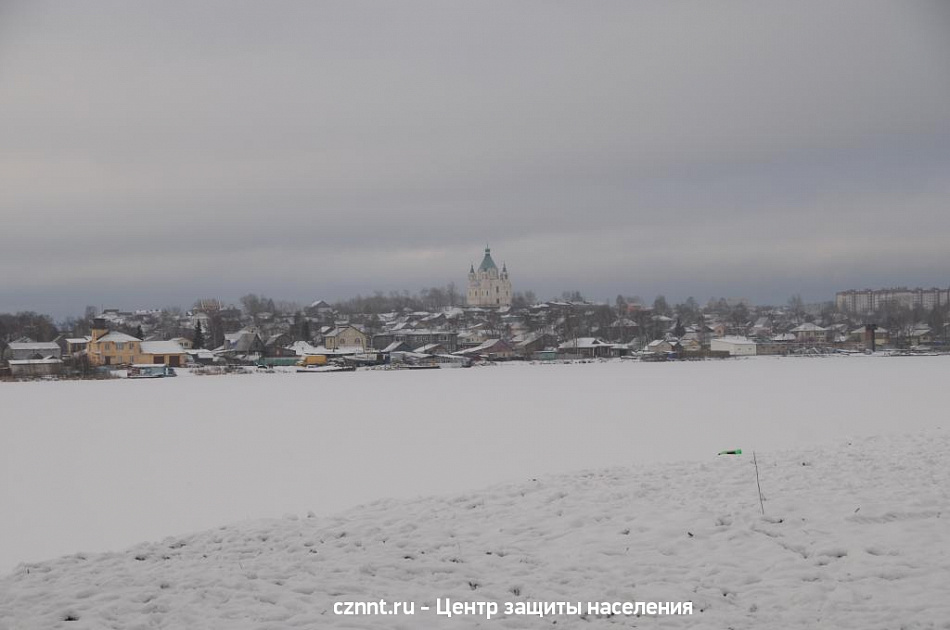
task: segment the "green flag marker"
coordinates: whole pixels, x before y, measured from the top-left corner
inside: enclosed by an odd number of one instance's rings
[[[733,450],[725,450],[718,453],[718,455],[741,455],[743,450],[739,449],[735,449]]]

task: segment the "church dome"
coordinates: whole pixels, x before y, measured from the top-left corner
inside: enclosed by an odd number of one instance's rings
[[[490,255],[490,248],[486,247],[484,257],[479,267],[479,271],[483,272],[491,270],[497,270],[497,267]]]

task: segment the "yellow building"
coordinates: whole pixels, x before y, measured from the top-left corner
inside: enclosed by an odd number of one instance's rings
[[[367,334],[355,326],[350,325],[346,325],[337,328],[328,333],[324,337],[324,346],[329,350],[356,349],[362,351],[369,347],[369,339]]]
[[[102,320],[96,319],[86,350],[90,364],[94,366],[113,366],[139,364],[162,364],[176,367],[184,365],[189,360],[186,352],[177,341],[143,341],[133,336],[117,331],[109,331]]]
[[[101,320],[96,320],[86,351],[91,365],[96,366],[124,365],[133,364],[141,353],[141,340],[133,336],[116,331],[108,331],[101,322]]]
[[[161,364],[173,367],[179,367],[185,365],[189,357],[178,341],[142,341],[140,344],[140,352],[135,359],[135,364]]]

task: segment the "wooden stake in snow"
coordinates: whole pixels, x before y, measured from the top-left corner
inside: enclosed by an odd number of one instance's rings
[[[757,486],[761,510],[763,515],[765,515],[764,508],[763,496],[762,495],[759,477],[759,472],[756,458],[755,451],[753,451],[753,459],[755,467],[756,472],[756,476]]]

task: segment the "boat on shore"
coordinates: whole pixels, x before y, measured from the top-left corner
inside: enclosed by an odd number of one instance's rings
[[[308,367],[300,368],[295,371],[298,373],[323,373],[346,372],[351,372],[356,371],[356,366],[332,365],[324,365],[322,366]]]
[[[127,372],[127,378],[132,379],[147,379],[173,377],[178,376],[174,368],[161,364],[145,364],[143,365],[134,365],[130,366]]]

